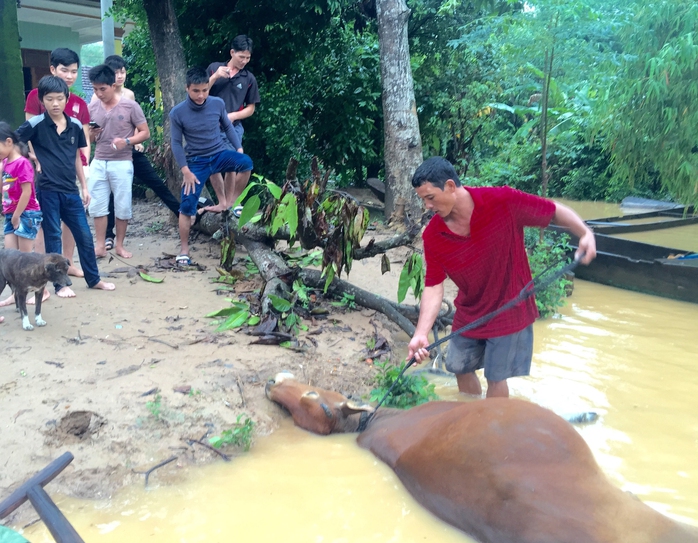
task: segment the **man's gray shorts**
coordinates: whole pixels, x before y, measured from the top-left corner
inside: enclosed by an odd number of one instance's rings
[[[489,339],[473,339],[459,335],[450,340],[445,363],[447,369],[451,372],[457,374],[471,373],[484,367],[485,377],[488,381],[502,381],[510,377],[523,376],[529,375],[531,364],[533,348],[533,328],[530,324],[528,327],[517,333]]]

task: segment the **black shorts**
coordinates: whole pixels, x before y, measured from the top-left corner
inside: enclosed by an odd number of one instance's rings
[[[514,334],[488,339],[478,339],[468,338],[460,335],[450,340],[445,363],[447,369],[451,372],[457,374],[471,373],[484,367],[485,377],[488,381],[502,381],[511,377],[530,375],[533,346],[533,325],[528,327]]]

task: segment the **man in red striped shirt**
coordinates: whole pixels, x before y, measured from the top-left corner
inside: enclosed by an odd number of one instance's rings
[[[428,334],[440,310],[444,292],[444,281],[448,276],[458,287],[453,329],[457,329],[497,309],[515,297],[532,278],[524,244],[524,226],[545,227],[552,221],[569,229],[580,238],[578,253],[584,253],[581,263],[588,264],[596,255],[594,234],[576,213],[564,205],[507,187],[463,187],[453,166],[442,157],[432,157],[424,162],[415,172],[412,183],[427,209],[436,212],[423,233],[424,250],[427,272],[419,319],[415,333],[409,344],[408,355],[421,362],[427,359]],[[456,375],[460,392],[479,395],[483,392],[475,371],[483,367],[488,384],[487,397],[509,397],[507,378],[529,374],[533,347],[532,324],[538,316],[535,300],[531,297],[480,327],[453,338],[449,345],[446,367]]]

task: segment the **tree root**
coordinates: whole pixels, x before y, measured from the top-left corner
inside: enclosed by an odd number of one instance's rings
[[[361,306],[381,312],[394,322],[411,337],[414,334],[415,328],[414,324],[398,310],[392,302],[380,296],[371,293],[343,280],[335,278],[330,285],[327,292],[340,298],[343,293],[351,294],[354,298],[354,302]],[[302,269],[299,274],[304,284],[316,288],[324,288],[325,278],[321,276],[321,272],[316,270]]]

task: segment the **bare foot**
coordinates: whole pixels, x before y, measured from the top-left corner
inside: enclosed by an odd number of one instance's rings
[[[76,294],[72,290],[70,287],[66,286],[62,288],[56,293],[58,297],[63,298],[71,298],[76,297]]]
[[[92,287],[94,289],[99,289],[107,291],[111,291],[115,290],[115,286],[113,283],[109,283],[102,281],[101,281]]]
[[[45,289],[44,288],[44,293],[42,299],[42,303],[49,299],[50,295],[51,295],[49,290]],[[35,305],[35,296],[32,296],[31,298],[26,301],[27,305]]]
[[[11,305],[15,305],[15,302],[14,295],[9,295],[11,296],[6,299],[0,302],[0,307],[10,306]]]
[[[84,272],[80,269],[73,265],[70,265],[67,274],[76,277],[84,277]]]
[[[129,259],[127,258],[132,258],[133,255],[122,247],[116,247],[115,250],[116,254],[124,258]]]
[[[98,252],[96,249],[95,251],[95,257],[98,259],[104,258],[109,254],[106,252]]]
[[[203,211],[210,212],[219,213],[227,210],[229,206],[218,204],[213,206],[208,206],[198,210],[198,214],[199,213],[205,212]]]

